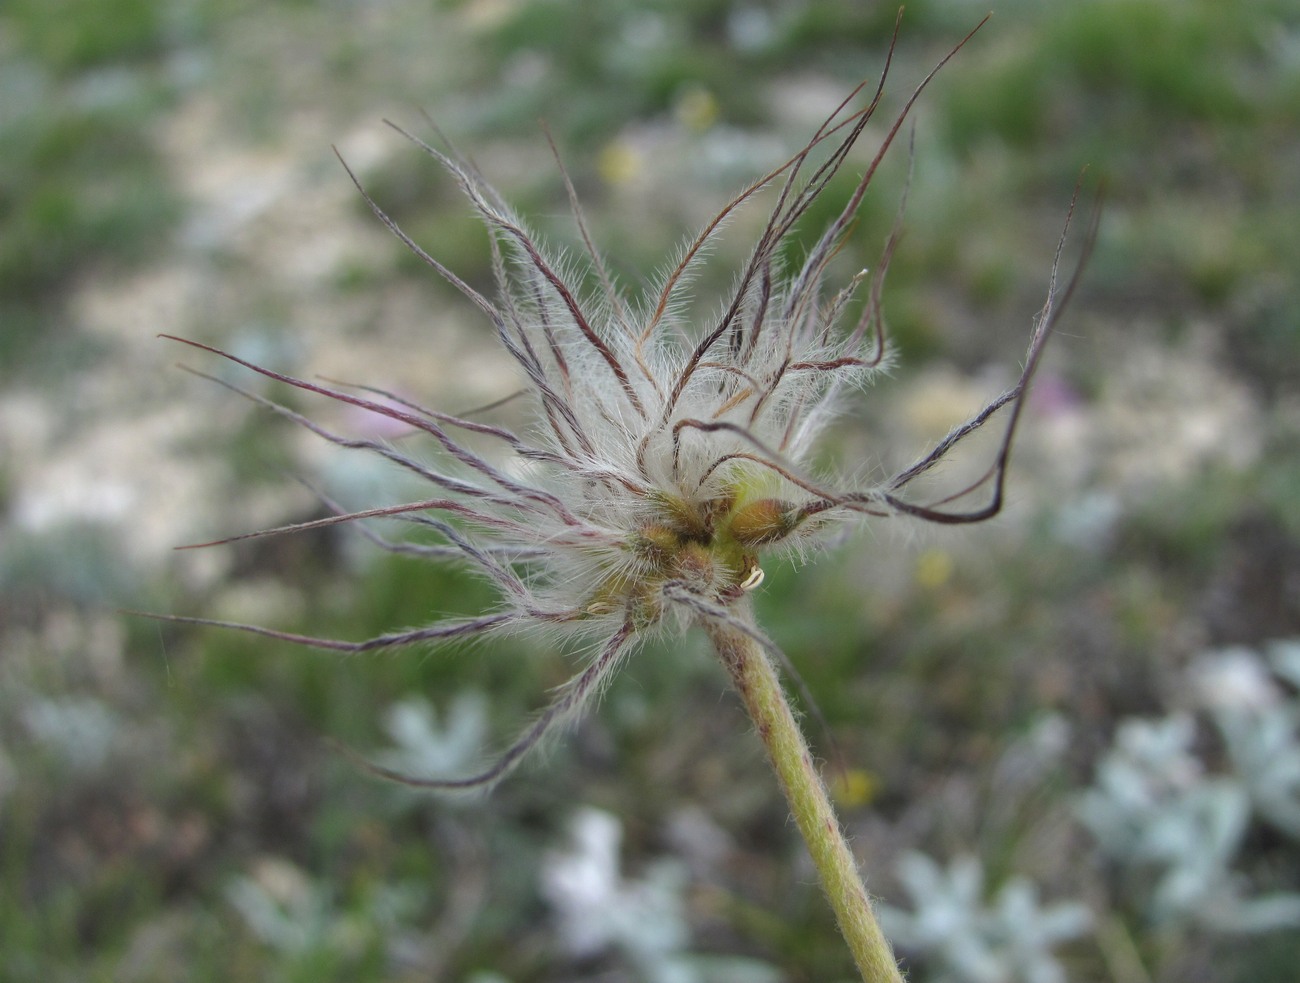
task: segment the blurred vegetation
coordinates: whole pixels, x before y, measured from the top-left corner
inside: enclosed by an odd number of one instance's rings
[[[37,342],[49,342],[52,333],[68,330],[62,301],[74,279],[98,268],[120,269],[156,256],[166,245],[182,206],[153,147],[157,120],[184,88],[184,58],[207,42],[208,5],[198,2],[161,5],[144,0],[57,0],[51,3],[17,0],[0,8],[0,74],[7,97],[0,115],[0,219],[5,229],[0,244],[0,362],[9,373]]]
[[[1122,717],[1162,715],[1178,703],[1178,674],[1202,649],[1300,635],[1300,433],[1295,396],[1299,375],[1300,14],[1285,0],[1088,0],[1068,6],[1021,0],[1004,4],[921,103],[904,240],[885,297],[903,366],[864,411],[872,435],[915,437],[897,424],[909,379],[940,362],[971,372],[1019,357],[1079,168],[1107,190],[1099,246],[1049,371],[1084,412],[1133,400],[1099,424],[1067,486],[1026,493],[1009,522],[913,542],[876,528],[812,565],[770,569],[759,613],[804,679],[813,741],[859,779],[844,811],[874,888],[896,899],[892,860],[904,849],[980,854],[993,879],[1029,873],[1049,895],[1109,901],[1110,922],[1062,951],[1072,980],[1218,981],[1277,979],[1300,958],[1295,932],[1248,944],[1229,936],[1153,931],[1118,897],[1069,817],[1069,789],[1083,787]],[[392,744],[383,716],[399,700],[422,695],[446,719],[459,692],[488,693],[490,740],[505,742],[573,668],[573,657],[508,641],[450,651],[343,660],[242,635],[120,617],[105,604],[267,622],[285,630],[356,639],[491,604],[486,588],[435,565],[379,556],[333,534],[229,548],[224,573],[197,592],[166,558],[147,570],[114,554],[114,529],[75,525],[53,534],[0,530],[0,980],[515,981],[638,979],[615,953],[576,959],[560,950],[536,877],[580,802],[620,816],[628,869],[683,850],[669,830],[702,810],[729,852],[688,894],[694,951],[751,956],[791,982],[847,979],[851,969],[799,855],[757,745],[698,640],[643,651],[576,731],[484,800],[447,804],[377,782],[328,745],[335,740],[373,756]],[[227,247],[194,247],[182,234],[189,206],[162,131],[190,101],[214,101],[219,134],[267,147],[313,110],[339,126],[422,105],[553,240],[572,241],[563,190],[535,122],[546,117],[600,242],[633,284],[763,163],[761,148],[797,146],[809,124],[773,109],[775,92],[844,92],[881,65],[896,9],[879,3],[654,0],[255,5],[234,0],[5,0],[0,26],[0,380],[15,387],[43,380],[72,405],[79,370],[99,356],[68,304],[78,288],[196,249],[240,298],[193,315],[199,329],[246,342],[258,315],[279,358],[291,333],[308,331]],[[1154,457],[1213,406],[1181,405],[1168,417],[1141,379],[1118,388],[1138,342],[1168,351],[1167,374],[1207,331],[1215,339],[1214,366],[1256,400],[1251,431],[1221,438],[1260,448],[1242,464],[1209,454],[1166,480]],[[363,171],[366,187],[414,236],[475,285],[489,276],[483,235],[431,162],[404,148]],[[212,529],[246,529],[240,494],[310,468],[288,432],[258,416],[213,435],[230,482]],[[985,11],[956,0],[923,0],[907,6],[887,110]],[[396,243],[345,268],[322,308],[414,288],[430,308],[452,301]],[[1045,714],[1060,714],[1074,735],[1053,774],[1033,787],[1007,789],[998,762]],[[886,170],[842,259],[846,270],[874,264],[906,177],[905,152]],[[1105,458],[1126,438],[1163,425],[1140,481]],[[1278,890],[1300,883],[1300,858],[1263,834],[1247,846],[1269,860]],[[721,247],[716,287],[745,247],[743,227]],[[1049,450],[1035,444],[1012,479],[1027,484]],[[0,508],[23,478],[0,459]],[[849,470],[876,466],[847,435]],[[847,190],[834,185],[818,208],[834,209]],[[1052,423],[1040,404],[1027,429]],[[647,133],[671,148],[653,158]]]

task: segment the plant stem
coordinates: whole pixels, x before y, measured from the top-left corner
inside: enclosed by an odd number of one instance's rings
[[[845,839],[822,780],[786,698],[773,665],[762,645],[738,626],[710,618],[700,618],[701,624],[726,666],[765,747],[836,916],[842,934],[848,944],[864,983],[902,983],[903,979],[890,946],[877,921],[854,858]],[[737,620],[748,627],[754,624],[747,598],[731,609]]]

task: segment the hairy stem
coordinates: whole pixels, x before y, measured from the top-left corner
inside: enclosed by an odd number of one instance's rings
[[[864,983],[902,983],[903,979],[890,946],[877,921],[854,858],[845,839],[823,783],[783,691],[773,665],[762,645],[742,628],[754,625],[747,598],[731,610],[739,623],[732,624],[706,617],[699,620],[726,666],[762,740],[836,916],[841,931],[850,948]]]

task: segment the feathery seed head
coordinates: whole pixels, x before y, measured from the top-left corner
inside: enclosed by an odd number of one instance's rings
[[[648,295],[630,300],[618,289],[593,246],[565,174],[590,273],[601,288],[594,303],[577,285],[584,281],[548,251],[471,164],[408,135],[453,177],[490,232],[497,297],[482,295],[408,237],[351,176],[378,219],[483,313],[526,379],[533,423],[528,432],[427,409],[380,390],[329,386],[277,373],[208,348],[263,375],[397,420],[432,439],[437,458],[429,465],[391,445],[344,437],[256,394],[244,394],[338,445],[379,454],[428,482],[432,493],[422,501],[353,513],[270,532],[375,518],[402,519],[439,534],[439,546],[391,542],[360,525],[363,534],[389,549],[460,561],[495,584],[503,601],[499,612],[354,643],[312,638],[247,626],[232,626],[309,645],[353,652],[532,626],[596,642],[594,658],[494,766],[476,776],[417,784],[449,788],[488,785],[503,776],[545,732],[569,719],[605,684],[631,645],[653,628],[719,618],[762,581],[761,555],[776,547],[798,547],[835,519],[903,514],[944,523],[975,522],[996,515],[1021,400],[1059,311],[1055,273],[1018,382],[913,464],[877,486],[845,489],[808,471],[809,450],[845,397],[861,389],[887,362],[879,293],[898,232],[896,228],[869,283],[865,271],[834,289],[824,281],[869,184],[918,96],[959,45],[922,81],[891,125],[842,210],[795,268],[785,272],[778,258],[791,231],[841,168],[879,103],[889,65],[865,106],[852,108],[865,83],[848,96],[795,155],[744,189],[704,226]],[[724,221],[766,186],[775,187],[775,205],[717,318],[689,324],[682,316],[687,289]],[[1000,449],[985,478],[934,505],[908,499],[906,488],[1000,409],[1008,419]],[[503,466],[470,446],[469,436],[494,443],[521,466]],[[953,504],[981,488],[989,488],[987,504],[961,512]],[[844,324],[850,300],[867,283],[867,297],[857,320]]]

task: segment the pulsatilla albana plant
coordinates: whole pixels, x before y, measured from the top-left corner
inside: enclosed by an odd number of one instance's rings
[[[261,367],[195,341],[185,342],[303,391],[378,413],[432,439],[433,462],[377,440],[347,438],[257,394],[243,393],[337,445],[377,454],[427,481],[432,493],[423,500],[254,533],[266,535],[369,519],[402,519],[441,539],[438,544],[393,542],[361,530],[387,548],[461,563],[496,586],[500,604],[484,615],[351,642],[202,619],[174,619],[253,632],[301,645],[349,653],[489,636],[531,627],[588,653],[583,667],[497,760],[478,774],[408,782],[433,789],[464,789],[495,784],[547,735],[575,717],[644,638],[699,626],[712,642],[757,726],[864,980],[901,978],[773,666],[780,654],[752,619],[750,593],[761,583],[766,555],[805,549],[832,527],[864,517],[901,516],[938,523],[975,523],[999,513],[1012,440],[1030,379],[1074,281],[1057,289],[1058,244],[1046,304],[1037,318],[1019,379],[907,468],[871,487],[849,487],[811,471],[808,460],[820,431],[887,363],[879,290],[897,232],[890,236],[877,269],[828,286],[828,273],[880,163],[920,94],[968,36],[920,83],[891,124],[842,209],[798,264],[787,267],[781,254],[791,232],[845,164],[881,102],[889,59],[874,90],[863,82],[831,113],[796,154],[745,188],[708,221],[653,288],[637,298],[620,291],[594,248],[566,177],[586,261],[562,264],[469,162],[410,137],[453,177],[491,234],[496,297],[477,291],[405,234],[350,174],[375,214],[424,262],[479,309],[523,374],[532,422],[525,431],[429,409],[382,390],[307,381]],[[682,301],[712,242],[729,216],[767,187],[776,202],[717,317],[688,323]],[[914,482],[995,416],[1003,417],[1001,442],[983,478],[933,503],[908,494]]]

